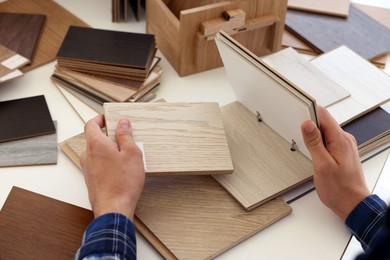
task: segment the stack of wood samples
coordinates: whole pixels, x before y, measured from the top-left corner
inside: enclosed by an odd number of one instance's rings
[[[0,259],[72,259],[81,244],[83,234],[87,226],[93,219],[93,215],[92,211],[75,206],[44,196],[19,188],[13,187],[2,208],[0,214]]]
[[[140,18],[141,7],[145,9],[145,0],[112,0],[111,3],[112,17],[112,21],[115,22],[119,22],[123,21],[127,22],[129,17],[129,13],[130,7],[134,13],[137,20],[141,19]]]
[[[134,221],[137,230],[167,259],[211,259],[284,217],[291,212],[291,208],[280,199],[275,199],[249,212],[244,209],[210,176],[161,176],[146,178],[144,189],[136,209]],[[85,151],[86,143],[84,133],[60,143],[60,147],[71,160],[81,169],[79,159],[81,153]]]
[[[37,14],[44,15],[46,18],[41,32],[40,39],[37,43],[37,46],[33,58],[29,64],[22,67],[21,70],[25,72],[54,60],[64,37],[70,25],[87,26],[87,24],[59,5],[55,1],[49,0],[36,0],[32,1],[16,0],[9,0],[0,3],[0,12],[31,14]]]
[[[0,102],[0,121],[2,128],[0,135],[0,155],[1,153],[0,167],[9,166],[34,165],[41,164],[55,164],[57,161],[57,144],[56,129],[52,119],[44,96],[33,97]]]

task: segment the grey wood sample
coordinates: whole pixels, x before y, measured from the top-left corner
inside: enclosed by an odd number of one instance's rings
[[[40,165],[57,164],[57,157],[58,153],[57,148],[57,133],[50,134],[18,140],[7,142],[0,143],[0,167],[14,166],[35,165]],[[56,122],[53,123],[56,125]]]
[[[343,45],[348,47],[366,59],[372,59],[390,51],[390,30],[386,27],[369,16],[352,5],[350,9],[349,17],[345,18],[335,17],[293,10],[288,10],[286,16],[286,29],[293,33],[319,52],[327,52]]]

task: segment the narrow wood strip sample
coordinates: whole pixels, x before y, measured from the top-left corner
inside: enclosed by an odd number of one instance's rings
[[[2,129],[0,132],[0,142],[25,138],[35,136],[55,133],[55,129],[44,95],[7,101],[0,102],[0,124]]]
[[[23,76],[23,73],[19,70],[13,70],[2,76],[0,76],[0,83],[2,83],[10,80],[13,79]]]
[[[390,51],[390,30],[383,25],[353,6],[351,6],[348,18],[340,18],[292,10],[287,10],[286,21],[286,28],[311,46],[315,49],[321,52],[328,52],[344,44],[364,58],[370,60]]]
[[[0,12],[0,43],[9,49],[10,49],[30,60],[32,59],[40,34],[46,18],[45,15],[34,14],[30,14],[10,13]]]
[[[293,9],[311,12],[325,14],[338,16],[343,17],[347,17],[349,12],[350,0],[318,0],[314,1],[310,0],[288,0],[288,8]]]
[[[290,151],[291,146],[273,130],[263,123],[257,121],[257,117],[237,101],[221,108],[222,115],[234,166],[234,172],[230,175],[213,176],[245,209],[250,210],[276,197],[302,183],[312,178],[313,168],[311,161],[300,153]]]
[[[132,123],[134,137],[137,142],[142,142],[145,150],[146,169],[147,175],[191,175],[214,174],[228,174],[233,172],[233,168],[229,149],[218,103],[153,103],[105,103],[104,106],[107,133],[110,138],[115,141],[115,131],[118,120],[124,117],[129,118]]]
[[[317,103],[322,106],[326,107],[341,100],[350,96],[350,93],[341,86],[336,83],[330,78],[326,76],[316,67],[294,50],[289,48],[261,58],[262,60],[288,80],[311,96],[316,99]]]
[[[152,177],[146,178],[144,189],[136,209],[134,221],[137,229],[166,259],[211,259],[244,240],[291,213],[291,208],[281,199],[275,199],[247,213],[218,183],[209,176],[165,176],[163,177]],[[85,149],[85,138],[82,134],[61,142],[60,146],[73,162],[80,167],[79,156]],[[73,144],[78,144],[78,148],[84,145],[84,149],[73,150]]]
[[[23,166],[57,164],[57,133],[51,134],[12,141],[0,143],[0,167]]]
[[[339,124],[343,125],[351,121],[357,117],[390,100],[390,77],[381,70],[346,47],[343,46],[309,61],[326,75],[351,93],[350,97],[343,100],[332,105],[327,108]]]
[[[80,247],[83,234],[87,226],[93,219],[93,215],[92,211],[72,205],[44,196],[17,187],[13,187],[0,213],[0,259],[72,259],[78,248]]]
[[[59,5],[55,1],[49,0],[36,0],[32,1],[18,0],[13,0],[11,1],[6,1],[0,4],[0,12],[24,13],[29,14],[42,14],[46,16],[46,22],[43,28],[34,57],[30,64],[23,67],[21,71],[25,72],[54,60],[56,56],[57,52],[70,25],[88,26],[87,24]]]

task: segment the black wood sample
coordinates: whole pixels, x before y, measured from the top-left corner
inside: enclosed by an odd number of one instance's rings
[[[390,114],[381,108],[378,108],[366,114],[343,126],[343,130],[353,135],[356,139],[358,146],[386,132],[386,131],[390,131]]]
[[[46,15],[32,14],[10,13],[0,12],[0,44],[1,44],[28,59],[31,60],[34,54],[38,41],[39,37],[45,21]]]
[[[93,215],[92,211],[72,205],[16,187],[13,187],[0,213],[0,259],[72,259],[77,250],[81,244],[82,237],[85,230],[88,225],[93,219]]]
[[[57,54],[57,59],[66,59],[91,62],[94,63],[112,65],[135,68],[149,69],[155,53],[155,40],[154,35],[148,34],[134,33],[114,31],[71,26],[68,31],[62,44]]]
[[[19,139],[53,133],[56,131],[44,96],[38,96],[20,99],[0,102],[0,124],[1,128],[0,133],[0,142]]]
[[[294,10],[288,10],[286,16],[285,24],[287,30],[293,33],[312,47],[318,51],[324,53],[332,50],[342,45],[345,45],[366,59],[372,59],[390,51],[390,29],[386,27],[352,5],[351,4],[349,16],[346,18],[337,17]]]

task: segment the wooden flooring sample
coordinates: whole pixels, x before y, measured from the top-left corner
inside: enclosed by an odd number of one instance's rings
[[[135,141],[143,143],[146,166],[146,171],[148,175],[190,175],[213,174],[228,174],[233,172],[233,168],[229,149],[218,103],[162,103],[153,102],[149,103],[105,103],[104,106],[107,134],[113,140],[115,140],[115,131],[118,119],[125,117],[129,118],[132,124]]]
[[[167,259],[210,259],[218,255],[277,221],[290,213],[292,209],[280,199],[275,199],[249,212],[244,210],[211,176],[165,176],[163,177],[147,177],[143,192],[137,206],[134,220],[137,230]],[[73,162],[80,167],[79,157],[85,148],[85,138],[82,134],[60,143],[60,146]],[[73,150],[71,145],[77,143],[84,143],[84,149]]]
[[[358,9],[351,5],[349,17],[345,18],[341,18],[292,10],[287,11],[285,24],[287,29],[303,40],[313,48],[321,52],[328,52],[344,44],[364,58],[370,60],[386,53],[390,52],[390,30],[386,27]]]
[[[278,134],[263,123],[257,121],[257,117],[237,101],[221,108],[222,115],[234,166],[234,172],[230,175],[213,176],[245,209],[250,210],[276,197],[302,183],[312,178],[313,172],[313,167],[310,160],[300,153],[290,151],[290,144],[283,139]]]
[[[17,187],[13,187],[2,208],[0,214],[0,259],[72,259],[77,250],[81,244],[83,233],[88,225],[93,219],[93,215],[92,211],[72,205],[44,196]]]
[[[32,60],[35,49],[43,26],[46,18],[44,15],[34,14],[28,14],[10,13],[0,12],[0,44],[1,44],[28,59]]]
[[[309,61],[326,75],[337,83],[351,93],[351,96],[332,105],[327,108],[328,110],[340,125],[344,125],[359,116],[385,103],[390,100],[390,77],[381,70],[346,47],[343,46]]]
[[[0,102],[0,123],[1,127],[0,136],[0,142],[7,141],[48,134],[55,133],[55,129],[44,95]]]
[[[308,0],[288,0],[288,5],[287,5],[289,9],[293,9],[311,12],[339,16],[343,17],[347,17],[349,12],[350,0],[314,0],[316,1]]]
[[[28,138],[12,141],[0,143],[0,167],[24,166],[56,164],[57,162],[57,133]]]
[[[294,50],[289,48],[261,58],[261,59],[276,71],[288,80],[311,96],[316,99],[318,105],[326,107],[350,96],[349,92],[329,78],[307,60]]]
[[[25,72],[54,60],[56,56],[57,52],[70,25],[89,26],[71,13],[59,5],[55,1],[49,0],[36,0],[32,1],[18,0],[9,0],[4,2],[0,3],[0,12],[20,13],[31,14],[42,14],[46,16],[46,21],[40,36],[40,40],[36,49],[34,57],[30,64],[23,67],[21,71]]]

